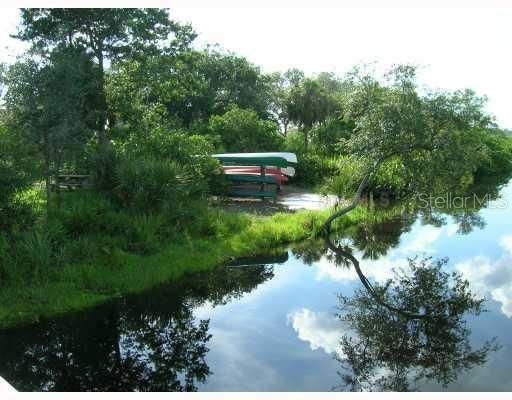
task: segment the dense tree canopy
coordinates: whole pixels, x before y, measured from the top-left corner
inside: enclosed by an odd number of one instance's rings
[[[338,216],[349,211],[355,206],[372,179],[379,171],[383,164],[394,162],[399,166],[398,173],[410,194],[438,193],[450,190],[460,193],[472,183],[474,173],[487,157],[486,148],[481,139],[492,127],[492,121],[483,110],[484,99],[478,97],[471,91],[449,93],[430,93],[425,96],[419,94],[415,78],[415,68],[410,66],[398,66],[388,73],[389,85],[384,86],[371,75],[358,73],[354,77],[353,90],[345,104],[345,112],[348,119],[353,121],[355,127],[350,137],[341,139],[340,143],[342,150],[361,166],[363,174],[352,203],[346,210],[340,210],[327,221],[326,227]]]
[[[105,61],[118,59],[134,52],[155,52],[158,48],[157,43],[167,38],[173,30],[179,30],[177,35],[182,42],[184,36],[181,27],[171,23],[167,10],[159,9],[21,9],[21,16],[22,23],[16,36],[22,40],[31,41],[37,50],[44,53],[50,51],[53,47],[66,44],[81,47],[91,52],[98,62],[99,113],[98,131],[101,147],[105,148],[107,141],[105,130],[108,114],[105,90]],[[184,29],[188,35],[187,40],[191,40],[193,36],[189,29]]]
[[[279,136],[277,127],[275,123],[270,121],[261,120],[255,111],[242,109],[235,107],[220,116],[214,116],[210,119],[209,128],[211,135],[218,135],[224,149],[228,152],[272,151],[272,149],[279,148],[282,138]]]

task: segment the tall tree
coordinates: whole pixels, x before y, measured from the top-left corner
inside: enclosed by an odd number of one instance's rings
[[[105,65],[107,60],[114,60],[140,50],[147,52],[158,48],[159,41],[166,39],[173,30],[178,31],[178,36],[183,35],[183,31],[177,29],[178,25],[172,23],[169,19],[168,11],[163,9],[48,9],[21,9],[21,23],[16,37],[22,40],[31,41],[38,50],[47,52],[57,45],[65,43],[82,46],[96,58],[98,65],[98,83],[100,104],[98,110],[98,133],[100,149],[105,150],[108,145],[108,139],[106,135],[107,119],[108,112],[105,91]]]
[[[270,75],[270,79],[272,83],[273,92],[272,93],[271,112],[280,125],[283,135],[286,136],[288,132],[288,128],[291,121],[289,110],[290,95],[292,88],[296,87],[304,80],[305,76],[301,70],[295,69],[290,69],[282,73],[275,73]]]
[[[334,100],[322,87],[316,80],[308,78],[303,80],[300,84],[293,86],[288,97],[287,112],[291,121],[295,122],[302,128],[304,135],[304,146],[307,151],[309,139],[308,134],[315,124],[325,121],[329,115],[336,106]]]
[[[91,137],[96,118],[90,111],[97,107],[97,81],[93,78],[97,69],[82,48],[69,46],[54,49],[49,58],[38,62],[31,59],[20,61],[11,66],[5,77],[5,82],[8,89],[5,98],[7,122],[11,128],[30,145],[38,148],[43,162],[46,185],[48,206],[50,206],[52,196],[50,192],[52,176],[57,177],[64,162],[75,162],[77,153],[82,152],[86,142]]]

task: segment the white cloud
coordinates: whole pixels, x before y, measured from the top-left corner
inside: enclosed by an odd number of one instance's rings
[[[427,225],[420,228],[417,234],[410,242],[405,244],[401,249],[402,252],[413,253],[417,253],[421,252],[425,253],[429,253],[433,252],[432,244],[437,241],[441,234],[444,228],[435,227]]]
[[[512,235],[506,235],[501,237],[500,244],[506,251],[499,259],[492,261],[487,257],[477,256],[456,265],[455,269],[463,275],[470,283],[471,289],[479,296],[490,296],[494,300],[501,304],[501,310],[507,317],[512,318]]]
[[[328,354],[339,352],[339,342],[344,333],[347,333],[347,330],[343,323],[336,316],[328,314],[324,312],[315,312],[303,307],[303,309],[288,314],[288,322],[297,333],[299,339],[309,343],[312,350],[322,349]]]
[[[501,246],[508,252],[512,255],[512,234],[508,234],[510,235],[505,235],[500,238],[500,246]]]
[[[336,266],[333,262],[328,260],[326,257],[322,257],[321,259],[313,264],[316,269],[316,279],[321,280],[326,278],[335,281],[352,281],[358,278],[352,266],[347,267],[341,266]]]
[[[453,223],[450,223],[445,226],[446,235],[449,237],[451,237],[455,235],[457,233],[458,229],[458,225]]]

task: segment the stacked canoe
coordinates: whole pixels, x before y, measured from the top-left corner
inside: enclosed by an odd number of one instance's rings
[[[230,194],[237,197],[257,197],[262,199],[267,197],[276,199],[278,190],[280,190],[282,185],[295,173],[294,165],[298,162],[295,153],[277,152],[270,152],[268,153],[237,153],[215,154],[212,156],[221,162],[227,179],[231,181],[233,185]]]

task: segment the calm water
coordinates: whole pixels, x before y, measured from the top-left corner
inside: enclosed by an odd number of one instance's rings
[[[393,267],[408,266],[407,257],[450,258],[443,271],[463,274],[473,292],[486,299],[484,313],[477,315],[464,314],[448,335],[439,335],[439,327],[428,320],[417,323],[381,307],[368,295],[353,267],[343,265],[338,254],[328,250],[324,241],[302,244],[278,254],[258,259],[245,259],[211,272],[191,276],[140,295],[127,297],[94,309],[22,328],[0,332],[0,374],[18,390],[189,390],[222,391],[324,391],[357,388],[379,390],[390,388],[401,390],[512,391],[512,189],[511,183],[501,190],[502,198],[476,213],[465,213],[439,220],[439,215],[391,219],[384,223],[360,226],[335,242],[346,245],[359,262],[361,270],[375,288],[393,277]],[[362,298],[361,308],[352,309],[352,324],[339,318],[341,295],[346,299]],[[403,331],[393,326],[410,326],[413,339],[419,339],[418,355],[402,351]],[[354,376],[355,370],[360,386],[345,386],[342,375]],[[366,344],[371,357],[365,359],[360,344]],[[430,330],[432,336],[425,337],[420,333]],[[348,340],[344,348],[340,343],[342,337]]]

